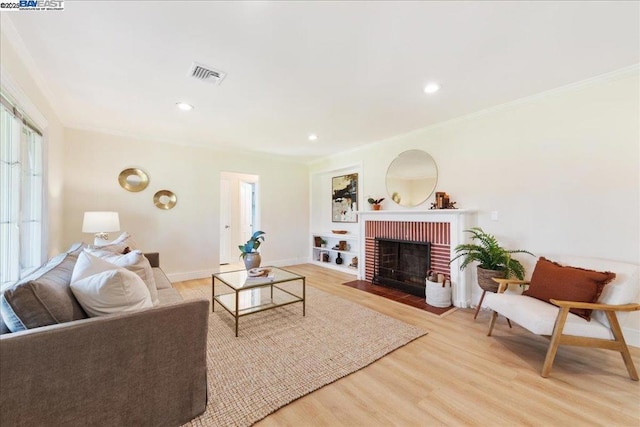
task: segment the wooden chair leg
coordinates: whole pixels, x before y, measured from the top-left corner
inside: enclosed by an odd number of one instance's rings
[[[631,379],[635,381],[639,381],[639,377],[634,365],[628,348],[618,321],[615,312],[609,311],[605,311],[610,324],[613,335],[614,333],[615,340],[619,343],[620,347],[619,349]]]
[[[492,316],[490,321],[489,330],[487,334],[487,336],[491,336],[496,320],[498,316],[498,312],[494,311],[493,310]]]
[[[476,319],[479,312],[481,308],[483,300],[485,296],[486,291],[484,289],[483,291],[480,300],[478,304],[473,318]]]
[[[541,376],[545,378],[548,377],[560,343],[562,333],[569,311],[569,307],[562,307],[560,310],[556,319],[548,350],[546,356],[542,370]]]
[[[509,318],[506,318],[509,328],[512,328],[512,325]]]

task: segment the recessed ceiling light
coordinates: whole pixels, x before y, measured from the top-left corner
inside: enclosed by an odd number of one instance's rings
[[[428,83],[424,88],[424,92],[428,94],[432,94],[436,92],[440,89],[440,85],[436,83]]]
[[[195,108],[191,105],[183,102],[179,102],[177,103],[176,104],[177,108],[183,111],[189,111],[194,109]]]
[[[310,134],[308,137],[308,138],[310,141],[314,141],[318,139],[318,136],[315,134]]]

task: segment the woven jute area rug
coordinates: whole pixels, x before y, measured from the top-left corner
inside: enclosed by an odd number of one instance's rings
[[[296,399],[363,368],[396,349],[426,334],[425,331],[307,285],[306,317],[302,317],[302,305],[298,303],[258,313],[240,318],[239,337],[235,338],[233,317],[216,304],[215,313],[210,313],[209,322],[207,359],[209,400],[205,413],[185,425],[192,426],[249,426]],[[181,292],[186,299],[197,298],[210,298],[210,291],[200,288]]]

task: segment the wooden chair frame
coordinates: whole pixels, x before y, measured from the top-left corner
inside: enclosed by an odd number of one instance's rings
[[[561,344],[576,346],[601,348],[620,352],[630,377],[634,381],[640,380],[617,318],[616,312],[635,311],[640,310],[640,304],[635,303],[619,305],[615,305],[569,301],[562,301],[551,299],[552,303],[560,308],[555,321],[553,332],[551,336],[545,336],[550,342],[543,366],[541,376],[545,378],[549,376],[558,348]],[[591,309],[604,311],[610,324],[610,328],[614,336],[613,340],[568,335],[562,334],[567,317],[571,308]],[[529,285],[528,281],[509,279],[493,279],[500,284],[497,293],[503,293],[510,284]],[[487,336],[491,336],[499,312],[493,311]]]

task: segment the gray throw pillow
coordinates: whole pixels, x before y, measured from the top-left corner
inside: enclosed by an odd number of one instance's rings
[[[85,245],[74,245],[70,250],[53,258],[29,276],[19,281],[5,289],[0,298],[0,311],[4,322],[11,332],[34,328],[59,323],[63,323],[88,317],[77,301],[70,289],[70,282],[72,273],[79,254],[83,249]]]

